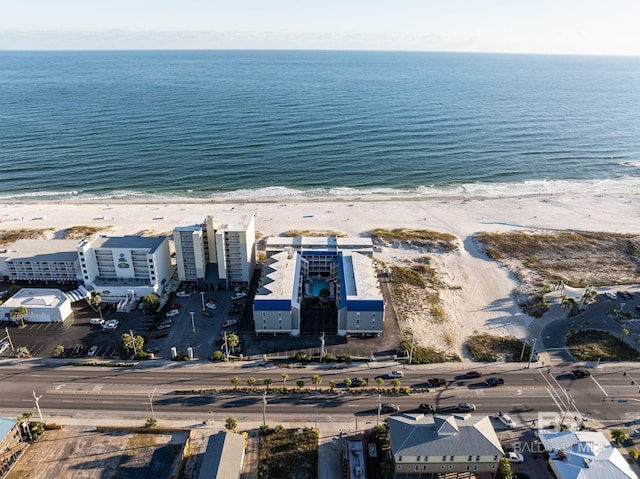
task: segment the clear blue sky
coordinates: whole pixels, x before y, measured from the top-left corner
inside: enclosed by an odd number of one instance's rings
[[[447,51],[640,55],[640,0],[320,0],[0,0],[0,50],[31,49],[124,49],[171,48],[234,49],[345,49]]]

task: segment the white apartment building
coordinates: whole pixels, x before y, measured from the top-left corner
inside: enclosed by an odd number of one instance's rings
[[[134,301],[153,292],[161,294],[173,274],[169,246],[167,237],[152,237],[132,236],[114,237],[100,236],[92,241],[86,240],[81,241],[77,249],[84,283],[86,288],[99,294],[105,302],[118,303],[124,300]]]
[[[10,311],[24,306],[27,310],[27,314],[24,319],[25,322],[62,322],[69,317],[72,313],[71,301],[67,295],[58,289],[24,288],[20,290],[0,306],[0,320],[8,321]]]
[[[180,281],[194,282],[202,288],[213,289],[221,288],[225,289],[234,284],[249,284],[255,268],[256,259],[255,244],[255,227],[253,215],[223,215],[207,216],[202,224],[180,226],[174,229],[173,235],[176,252],[176,261],[178,274]]]
[[[21,281],[55,283],[74,283],[78,281],[80,272],[77,251],[78,240],[50,239],[20,239],[11,244],[4,252],[0,253],[0,275],[6,277],[12,281]]]

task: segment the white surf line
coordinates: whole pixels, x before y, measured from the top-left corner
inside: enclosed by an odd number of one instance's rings
[[[609,397],[609,395],[606,391],[595,378],[596,377],[591,376],[591,378],[593,381],[595,383],[605,396],[605,397]]]

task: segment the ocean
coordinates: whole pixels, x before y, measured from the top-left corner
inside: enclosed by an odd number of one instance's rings
[[[179,198],[236,199],[461,195],[503,195],[640,187],[640,58],[450,53],[302,51],[142,51],[8,52],[0,52],[0,200],[165,199]]]

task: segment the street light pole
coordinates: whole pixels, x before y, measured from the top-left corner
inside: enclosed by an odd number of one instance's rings
[[[377,419],[376,424],[378,427],[379,423],[381,410],[381,398],[380,394],[378,394],[378,398],[376,402],[377,410]]]
[[[263,427],[266,427],[266,404],[267,406],[266,390],[263,394]]]
[[[155,386],[153,392],[149,393],[148,393],[150,405],[150,407],[152,418],[153,419],[155,420],[155,416],[153,406],[153,397],[157,389]]]
[[[192,325],[192,332],[196,332],[194,320],[194,312],[190,312],[191,319]]]
[[[134,332],[130,329],[129,331],[131,338],[132,345],[134,352],[134,357],[137,356],[136,343]]]
[[[204,291],[200,291],[202,303],[202,310],[204,313],[205,309],[205,293]]]
[[[40,420],[43,424],[47,424],[46,423],[43,418],[41,410],[39,406],[39,400],[40,400],[42,396],[36,396],[35,390],[33,390],[33,395],[35,402],[36,408],[38,412]]]
[[[536,343],[537,338],[534,338],[534,339],[531,351],[529,358],[528,364],[527,365],[527,369],[529,369],[532,361]]]

